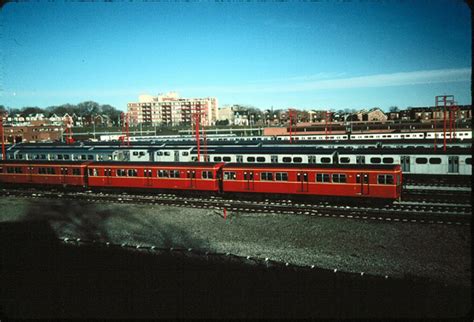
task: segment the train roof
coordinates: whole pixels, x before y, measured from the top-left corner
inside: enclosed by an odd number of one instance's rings
[[[129,161],[75,161],[50,160],[0,160],[0,164],[24,164],[28,165],[29,164],[50,165],[54,164],[69,165],[85,165],[87,164],[91,166],[114,166],[121,165],[130,167],[133,166],[143,167],[144,166],[166,166],[189,167],[200,167],[204,166],[209,167],[213,167],[222,164],[222,162],[161,162],[141,161],[137,162]]]
[[[0,165],[17,164],[27,165],[31,164],[46,165],[57,165],[59,164],[67,166],[76,165],[86,165],[92,162],[90,161],[74,161],[52,160],[0,160]]]
[[[346,154],[358,154],[356,155],[379,154],[408,155],[412,154],[441,155],[449,155],[453,154],[460,155],[471,155],[473,149],[465,147],[447,147],[445,152],[442,147],[438,147],[435,152],[434,147],[415,147],[413,148],[363,148],[351,149],[341,148],[337,150],[339,155]]]
[[[446,153],[442,147],[438,147],[436,151],[431,147],[396,148],[373,147],[371,148],[329,148],[307,147],[301,147],[293,146],[291,147],[268,147],[246,148],[240,148],[236,147],[232,148],[223,148],[225,147],[211,148],[207,149],[207,154],[256,154],[293,154],[324,155],[332,154],[336,152],[339,154],[421,154],[471,154],[472,152],[471,148],[465,147],[448,147]]]
[[[223,168],[224,170],[232,168],[245,169],[280,169],[284,168],[297,169],[339,169],[358,170],[356,169],[365,170],[394,170],[400,168],[400,165],[387,165],[347,164],[344,165],[340,164],[287,164],[283,163],[273,164],[269,164],[261,163],[263,164],[247,163],[226,163]]]

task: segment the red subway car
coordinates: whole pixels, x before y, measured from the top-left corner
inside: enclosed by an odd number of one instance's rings
[[[223,166],[223,191],[228,192],[310,195],[344,197],[358,197],[392,199],[400,199],[402,178],[400,165],[329,165],[303,164],[299,165],[291,164],[253,164],[231,163]]]
[[[79,186],[87,186],[86,177],[87,162],[64,162],[60,163],[51,161],[4,161],[0,162],[0,182],[15,184],[48,185]]]
[[[96,162],[88,165],[88,187],[101,187],[132,188],[184,190],[207,191],[219,192],[219,182],[218,173],[223,163],[203,163],[198,162],[188,163],[158,162]]]

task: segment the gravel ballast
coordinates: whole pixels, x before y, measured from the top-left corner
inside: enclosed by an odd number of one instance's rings
[[[0,201],[0,221],[47,220],[56,232],[58,237],[79,238],[120,244],[141,245],[161,247],[190,248],[206,251],[269,259],[299,265],[313,265],[317,267],[342,271],[397,277],[413,276],[435,280],[451,285],[471,285],[471,241],[470,226],[392,222],[373,220],[347,219],[312,216],[259,213],[245,213],[227,212],[227,219],[223,218],[222,211],[211,209],[200,209],[152,205],[114,204],[89,203],[71,200],[55,200],[2,197]]]

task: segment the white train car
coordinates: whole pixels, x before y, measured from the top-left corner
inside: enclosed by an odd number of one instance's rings
[[[350,151],[339,151],[337,157],[340,164],[400,164],[404,173],[408,174],[431,175],[447,175],[451,176],[460,175],[472,175],[472,157],[467,149],[449,149],[446,153],[440,147],[436,152],[432,149],[398,149],[374,151],[375,150],[363,150],[359,149]]]

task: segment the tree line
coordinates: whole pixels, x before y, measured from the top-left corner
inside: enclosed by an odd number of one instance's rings
[[[114,107],[108,104],[104,104],[102,105],[93,101],[87,101],[76,104],[68,104],[70,103],[54,106],[49,106],[45,108],[41,108],[36,106],[28,106],[20,108],[10,108],[0,105],[0,113],[7,113],[10,115],[18,114],[27,115],[31,114],[42,113],[46,116],[54,114],[61,116],[67,113],[69,115],[75,114],[78,116],[87,116],[100,114],[109,116],[112,120],[116,120],[120,117],[121,111]]]

